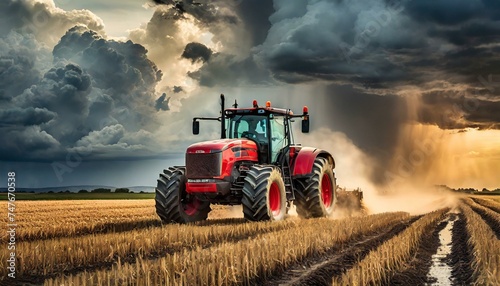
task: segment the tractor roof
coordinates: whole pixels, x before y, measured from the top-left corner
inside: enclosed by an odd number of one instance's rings
[[[280,115],[284,116],[288,114],[289,115],[293,115],[293,111],[281,108],[267,107],[253,107],[251,108],[231,108],[225,109],[225,115],[231,117],[237,115],[270,115],[268,114]]]
[[[265,107],[259,106],[255,99],[253,102],[253,107],[247,108],[231,108],[225,109],[225,115],[230,117],[237,115],[268,115],[270,114],[286,116],[285,115],[293,116],[293,112],[289,109],[271,107],[271,102],[267,101]]]

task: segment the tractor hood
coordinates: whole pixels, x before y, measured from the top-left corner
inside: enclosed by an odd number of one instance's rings
[[[223,139],[207,141],[197,143],[190,145],[187,149],[187,153],[214,153],[223,151],[230,148],[238,147],[248,149],[253,149],[258,150],[255,142],[248,139],[242,138],[240,139]]]

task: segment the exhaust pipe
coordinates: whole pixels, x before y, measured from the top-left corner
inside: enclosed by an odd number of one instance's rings
[[[226,137],[225,117],[225,97],[222,93],[220,96],[221,100],[221,139],[225,139]]]

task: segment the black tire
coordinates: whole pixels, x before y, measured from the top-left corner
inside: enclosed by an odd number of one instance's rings
[[[331,166],[325,158],[318,157],[315,160],[311,177],[306,179],[301,179],[295,180],[295,199],[294,203],[296,206],[297,212],[300,217],[307,218],[328,216],[333,212],[336,202],[336,180]]]
[[[163,171],[158,180],[155,199],[156,212],[163,222],[170,223],[186,223],[200,221],[206,219],[210,210],[210,203],[202,201],[186,193],[185,188],[186,183],[185,168],[171,167]]]
[[[252,221],[280,220],[285,219],[287,202],[285,188],[281,173],[278,168],[267,166],[253,166],[248,172],[244,182],[242,203],[245,220]]]

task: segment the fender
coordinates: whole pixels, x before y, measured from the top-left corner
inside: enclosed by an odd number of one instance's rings
[[[317,157],[322,157],[327,159],[331,164],[333,170],[335,167],[335,162],[332,155],[328,152],[324,150],[310,147],[302,147],[296,157],[294,161],[292,174],[294,177],[307,176],[311,174],[312,172],[314,162]]]

